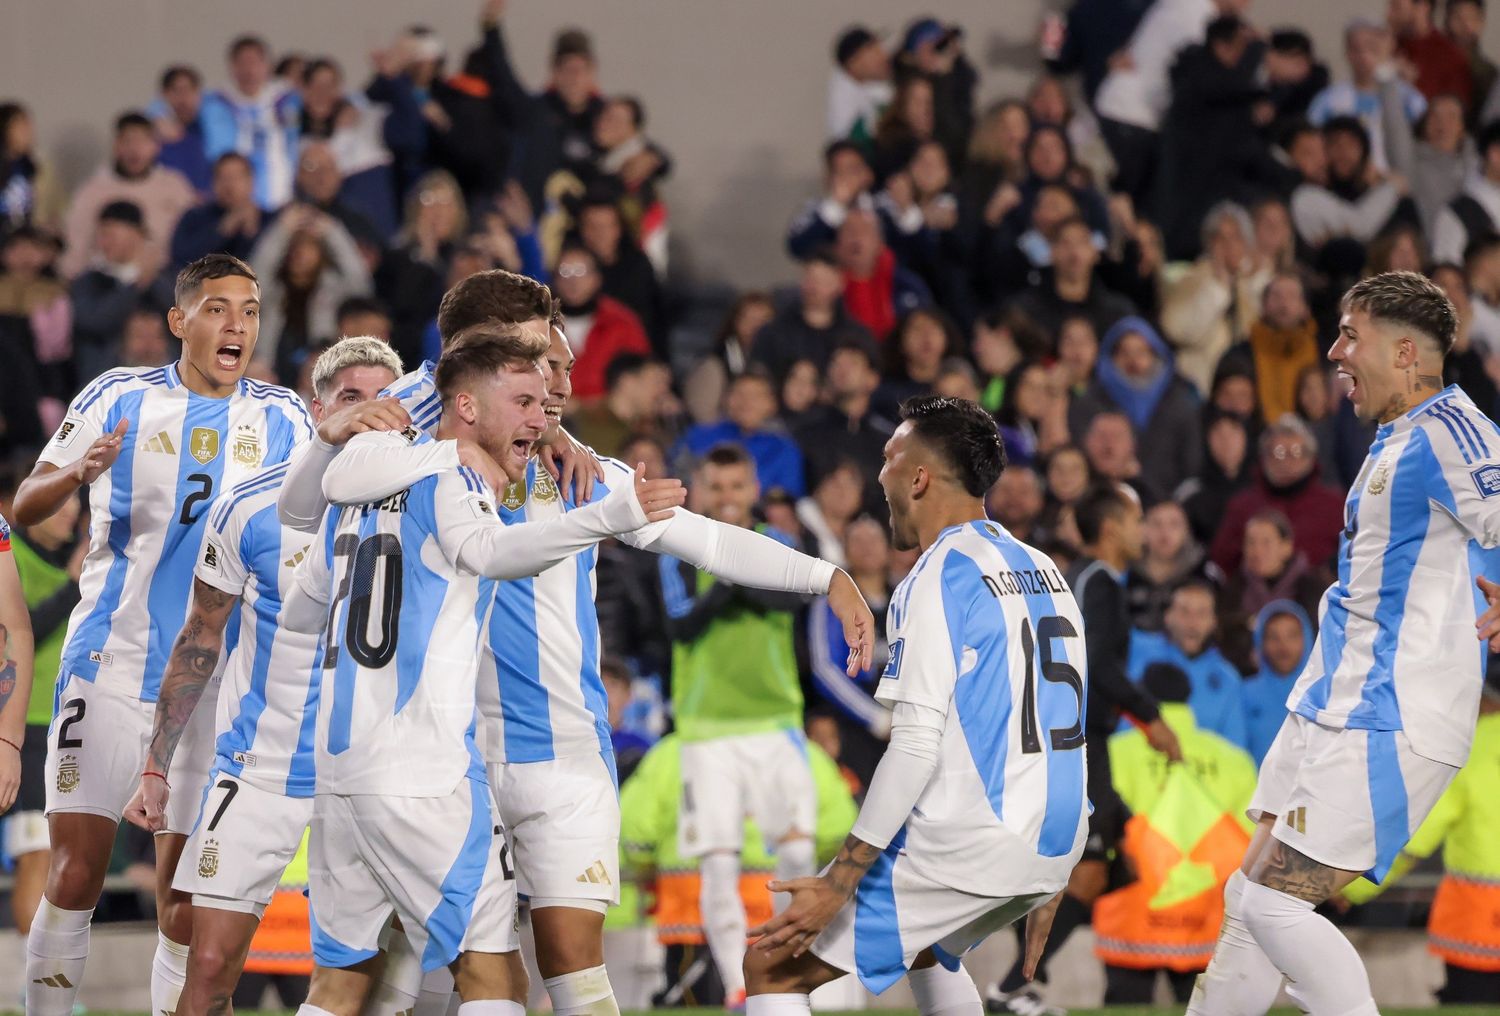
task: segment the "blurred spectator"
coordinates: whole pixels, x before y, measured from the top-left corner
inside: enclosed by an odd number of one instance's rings
[[[1230,499],[1211,548],[1211,558],[1227,576],[1240,570],[1245,528],[1250,518],[1267,508],[1278,509],[1292,521],[1295,543],[1312,567],[1323,567],[1333,558],[1343,526],[1343,494],[1323,481],[1317,461],[1317,444],[1306,424],[1291,414],[1268,426],[1259,441],[1259,469],[1252,486]]]
[[[1221,362],[1215,373],[1208,402],[1212,409],[1237,416],[1244,422],[1250,435],[1255,438],[1259,436],[1261,421],[1253,371],[1248,364],[1231,360]]]
[[[450,73],[447,45],[436,33],[424,25],[408,29],[404,40],[409,62],[399,83],[409,85],[421,100],[420,109],[426,125],[426,159],[431,167],[448,171],[466,194],[478,199],[495,193],[506,177],[512,151],[511,117],[505,96],[508,80],[502,65],[504,58],[497,51],[498,34],[484,27],[480,45],[468,50],[454,72]]]
[[[1044,72],[1034,77],[1026,93],[1026,107],[1034,127],[1049,126],[1060,128],[1068,141],[1074,156],[1074,182],[1093,190],[1096,181],[1105,181],[1115,167],[1107,145],[1099,135],[1097,122],[1092,115],[1075,108],[1072,95],[1059,78]]]
[[[1010,462],[986,497],[985,503],[988,516],[1004,526],[1009,533],[1019,541],[1035,545],[1041,542],[1042,533],[1039,526],[1045,504],[1043,481],[1034,468]]]
[[[626,351],[650,356],[651,346],[638,318],[624,305],[601,293],[602,278],[592,251],[580,244],[565,245],[556,265],[554,285],[564,318],[565,328],[576,358],[572,377],[574,398],[580,400],[597,399],[606,393],[605,370],[616,355]]]
[[[1082,218],[1070,218],[1057,225],[1050,243],[1051,267],[1036,285],[1030,286],[1016,297],[1011,305],[1024,313],[1055,342],[1064,319],[1077,314],[1088,318],[1098,334],[1103,334],[1118,320],[1133,313],[1135,309],[1128,299],[1107,288],[1095,272],[1100,257],[1089,226]]]
[[[837,238],[838,232],[851,210],[872,208],[870,193],[874,185],[874,175],[862,149],[851,141],[834,141],[825,147],[823,154],[824,179],[822,196],[808,199],[788,227],[787,248],[792,257],[804,261],[823,247],[832,247]]]
[[[787,429],[795,431],[813,419],[822,391],[822,377],[818,367],[810,360],[803,359],[795,362],[782,380],[779,391],[781,411],[778,417]],[[955,361],[966,368],[972,370],[962,361]],[[940,373],[939,384],[943,380]]]
[[[423,330],[436,315],[441,298],[448,287],[449,264],[468,227],[464,197],[452,175],[436,169],[423,177],[407,197],[403,227],[396,239],[396,246],[385,255],[375,276],[376,289],[391,308],[393,323],[393,345],[405,362],[418,362],[421,353]],[[568,329],[570,340],[574,329]]]
[[[267,221],[255,199],[253,171],[248,160],[237,152],[229,152],[219,157],[213,168],[212,201],[187,209],[179,220],[171,240],[170,265],[174,272],[208,253],[226,253],[248,261]]]
[[[1254,223],[1241,205],[1225,201],[1209,211],[1202,221],[1202,254],[1188,271],[1165,289],[1161,316],[1162,330],[1175,347],[1177,370],[1201,392],[1208,390],[1219,360],[1230,347],[1245,340],[1256,317],[1263,291],[1274,269],[1258,256]]]
[[[671,390],[671,372],[665,364],[638,353],[622,352],[612,358],[605,372],[607,390],[604,398],[579,406],[569,416],[569,427],[578,439],[602,454],[614,455],[630,438],[650,437],[665,442],[675,438],[681,409]]]
[[[1071,519],[1072,508],[1094,485],[1094,477],[1091,464],[1082,449],[1077,445],[1069,444],[1058,448],[1046,458],[1044,468],[1047,495],[1042,520],[1043,529],[1055,539],[1064,539],[1064,534],[1059,531],[1064,521]],[[1069,540],[1075,547],[1079,546],[1076,529]]]
[[[1068,400],[1056,371],[1043,365],[1040,361],[1026,361],[1017,365],[1007,377],[1004,384],[1005,397],[995,415],[1005,448],[1008,462],[1027,466],[1069,441]]]
[[[933,393],[946,398],[978,402],[980,395],[977,375],[973,367],[967,360],[960,357],[951,357],[944,360],[933,386]]]
[[[542,248],[537,220],[524,190],[516,180],[509,180],[501,191],[486,204],[481,202],[477,210],[478,228],[470,237],[470,242],[478,246],[502,268],[544,282],[550,281]]]
[[[1165,495],[1176,489],[1181,482],[1197,474],[1201,465],[1200,405],[1189,383],[1173,370],[1172,352],[1151,324],[1138,317],[1126,317],[1115,323],[1106,333],[1099,349],[1094,382],[1083,397],[1075,401],[1067,416],[1073,432],[1084,432],[1094,414],[1114,410],[1125,414],[1134,430],[1137,446],[1153,449],[1142,465],[1142,477],[1151,489]]]
[[[1455,94],[1467,109],[1473,100],[1473,83],[1467,54],[1436,27],[1437,0],[1389,0],[1387,7],[1387,23],[1395,38],[1398,55],[1414,70],[1413,85],[1430,100],[1438,94]]]
[[[22,224],[31,224],[54,230],[62,223],[65,196],[55,179],[49,165],[36,153],[34,124],[28,109],[19,103],[4,102],[0,104],[0,234]]]
[[[932,133],[944,146],[952,163],[961,163],[974,123],[974,93],[978,75],[963,52],[963,34],[960,26],[942,23],[930,16],[913,21],[907,28],[897,59],[896,73],[898,92],[906,80],[920,79],[930,84],[933,115]]]
[[[762,359],[757,344],[764,328],[778,314],[770,294],[762,291],[749,291],[739,295],[731,306],[718,330],[711,348],[688,373],[683,385],[685,403],[694,422],[707,422],[717,418],[727,382],[739,374],[755,359],[766,364],[778,379],[791,361],[775,366]],[[837,307],[842,282],[830,261],[827,274],[832,295],[827,298],[832,307]],[[807,269],[803,268],[804,288],[807,284]],[[794,349],[791,356],[797,356],[802,350]]]
[[[1414,137],[1404,117],[1386,116],[1385,120],[1393,125],[1387,136],[1391,167],[1408,178],[1423,230],[1431,236],[1443,210],[1462,193],[1467,179],[1478,170],[1479,158],[1474,141],[1465,131],[1463,107],[1455,96],[1439,95],[1432,100],[1425,115],[1419,122],[1420,137]]]
[[[373,289],[370,275],[351,236],[335,219],[307,206],[295,205],[283,211],[261,236],[251,261],[260,282],[261,324],[253,359],[287,383],[296,378],[301,360],[317,340],[335,335],[338,307],[350,296],[369,295]]]
[[[598,196],[585,199],[576,214],[579,239],[594,255],[602,277],[601,292],[623,304],[635,313],[660,355],[666,353],[663,295],[651,262],[636,243],[614,201]]]
[[[1301,277],[1295,273],[1283,272],[1273,277],[1263,290],[1260,316],[1251,327],[1248,342],[1233,347],[1226,355],[1226,360],[1242,365],[1252,372],[1262,419],[1275,420],[1296,410],[1299,379],[1304,371],[1321,363],[1317,327],[1307,303]]]
[[[930,306],[933,297],[922,279],[898,264],[894,254],[885,244],[876,215],[870,211],[855,208],[847,216],[837,232],[836,254],[844,280],[843,306],[852,318],[867,329],[878,340],[884,342],[896,325],[899,317],[913,310]]]
[[[1266,605],[1276,600],[1289,600],[1296,603],[1310,616],[1317,616],[1319,603],[1331,580],[1325,569],[1313,567],[1294,543],[1292,522],[1277,509],[1267,509],[1251,517],[1244,529],[1242,566],[1224,585],[1219,606],[1224,654],[1244,673],[1254,671],[1252,632],[1256,617]]]
[[[1019,200],[1008,214],[1015,218],[1032,218],[1032,208],[1044,187],[1064,186],[1076,203],[1077,212],[1101,238],[1108,226],[1108,210],[1103,196],[1093,187],[1086,184],[1076,161],[1072,143],[1067,134],[1059,125],[1043,123],[1034,126],[1025,143],[1024,152],[1026,174],[1017,191]]]
[[[1446,34],[1466,57],[1472,83],[1472,97],[1469,121],[1472,126],[1485,121],[1480,116],[1481,108],[1487,105],[1497,79],[1497,67],[1482,51],[1486,17],[1484,0],[1448,0],[1445,9],[1445,24]]]
[[[1308,121],[1319,129],[1336,117],[1356,117],[1364,127],[1369,137],[1374,165],[1383,171],[1396,165],[1388,157],[1391,143],[1384,133],[1390,118],[1385,115],[1387,102],[1392,102],[1393,109],[1402,111],[1407,125],[1419,122],[1427,110],[1427,98],[1398,74],[1392,64],[1394,40],[1386,27],[1361,16],[1350,22],[1344,31],[1345,53],[1351,76],[1349,80],[1334,83],[1316,95],[1308,109]]]
[[[130,368],[147,368],[164,366],[175,358],[169,340],[165,317],[156,307],[143,306],[133,309],[126,321],[120,344],[120,366]]]
[[[1248,739],[1242,705],[1240,672],[1227,660],[1214,643],[1216,628],[1216,592],[1212,582],[1202,578],[1188,578],[1175,587],[1163,616],[1163,630],[1159,632],[1137,631],[1131,632],[1128,671],[1132,681],[1139,682],[1150,664],[1167,663],[1180,668],[1188,675],[1192,689],[1188,701],[1199,727],[1218,734],[1241,748],[1247,747]]]
[[[987,205],[975,240],[975,287],[981,301],[993,302],[1040,281],[1043,272],[1052,265],[1052,242],[1061,223],[1080,216],[1079,202],[1072,188],[1060,182],[1040,186],[1028,208],[1018,188],[1002,183],[996,199]],[[1103,234],[1091,234],[1096,246],[1104,246]]]
[[[301,99],[289,82],[273,77],[269,49],[264,40],[250,34],[233,39],[227,53],[231,85],[204,95],[200,109],[206,157],[212,162],[229,150],[247,156],[255,170],[256,198],[263,210],[273,211],[291,200],[299,135]]]
[[[890,228],[888,234],[899,261],[919,275],[933,293],[938,303],[965,324],[973,319],[968,273],[968,255],[958,221],[958,200],[952,192],[950,165],[942,146],[935,141],[919,143],[905,167],[888,178],[886,187],[876,198],[876,204]]]
[[[989,106],[977,122],[959,178],[958,190],[961,207],[970,211],[961,218],[974,219],[973,209],[988,209],[1005,184],[1019,185],[1026,175],[1024,152],[1025,142],[1031,131],[1030,117],[1023,102],[1016,99],[1003,99]],[[1005,212],[997,209],[992,227]]]
[[[1309,613],[1295,602],[1279,599],[1268,604],[1255,616],[1253,638],[1256,669],[1241,684],[1248,750],[1258,767],[1264,758],[1287,716],[1286,702],[1313,649],[1315,630]]]
[[[335,332],[332,337],[339,338],[353,336],[372,336],[390,344],[392,333],[392,322],[386,306],[379,298],[371,296],[351,296],[340,304],[337,311]]]
[[[336,194],[340,205],[356,211],[373,225],[374,235],[367,235],[347,219],[344,223],[361,242],[381,246],[381,240],[394,234],[398,226],[397,174],[389,141],[392,133],[400,136],[399,123],[396,132],[387,132],[388,106],[374,106],[363,92],[345,91],[342,68],[329,57],[318,57],[308,62],[300,77],[302,102],[301,130],[304,141],[299,159],[297,190],[306,191],[302,178],[307,173],[308,139],[327,141],[339,178]],[[333,202],[333,198],[312,198],[321,205]]]
[[[812,361],[820,370],[826,369],[833,350],[844,342],[860,342],[873,350],[875,345],[868,331],[852,318],[841,299],[844,283],[837,260],[828,247],[815,251],[803,260],[797,302],[781,310],[755,334],[749,360],[763,364],[778,378],[782,378],[793,362],[804,359]]]
[[[1417,225],[1410,223],[1398,223],[1378,235],[1367,247],[1363,278],[1391,271],[1404,271],[1422,274],[1425,267],[1424,245],[1421,232]]]
[[[1175,589],[1188,578],[1206,578],[1216,582],[1221,576],[1208,560],[1204,548],[1193,538],[1184,508],[1176,500],[1162,500],[1146,511],[1143,526],[1143,552],[1126,573],[1125,584],[1132,626],[1141,631],[1161,631]]]
[[[1324,475],[1340,485],[1344,485],[1337,453],[1340,439],[1338,431],[1338,402],[1341,398],[1338,388],[1342,383],[1328,366],[1321,361],[1304,368],[1297,380],[1296,415],[1308,424],[1318,445],[1320,467]]]
[[[1472,334],[1473,306],[1469,294],[1467,279],[1461,269],[1453,265],[1439,265],[1432,270],[1431,276],[1453,303],[1458,314],[1458,325],[1454,345],[1444,361],[1444,379],[1446,383],[1459,385],[1492,419],[1500,415],[1500,390],[1493,375],[1500,375],[1500,363],[1492,352],[1493,346],[1477,345]]]
[[[779,490],[794,498],[802,497],[806,492],[802,453],[792,438],[772,428],[777,410],[776,390],[772,379],[763,368],[752,367],[731,381],[725,400],[725,419],[715,424],[699,424],[689,429],[682,439],[681,448],[696,458],[706,455],[717,446],[728,443],[744,446],[751,458],[760,490],[769,493]]]
[[[882,384],[875,394],[873,403],[876,410],[889,419],[899,418],[899,405],[909,397],[930,393],[945,359],[962,354],[962,341],[956,325],[948,315],[936,308],[912,310],[899,319],[892,334],[882,348]]]
[[[859,513],[864,495],[862,471],[852,460],[845,459],[820,478],[809,496],[800,498],[795,504],[795,515],[810,538],[809,552],[842,568],[847,568],[844,546],[849,525]]]
[[[1204,431],[1206,452],[1200,474],[1187,480],[1174,492],[1173,497],[1184,505],[1194,538],[1201,543],[1211,542],[1221,523],[1230,500],[1251,482],[1252,461],[1248,453],[1250,441],[1244,421],[1236,415],[1210,409]]]
[[[395,232],[393,211],[374,205],[357,204],[345,197],[345,179],[340,169],[334,146],[327,141],[312,139],[303,142],[298,160],[294,187],[296,200],[310,205],[336,219],[358,243],[378,251],[384,247],[386,237]]]
[[[1252,256],[1257,263],[1267,266],[1273,271],[1293,270],[1296,266],[1296,238],[1289,209],[1286,203],[1273,194],[1258,199],[1251,208],[1254,232]]]
[[[884,110],[876,129],[870,162],[877,182],[882,183],[909,162],[918,145],[927,140],[937,140],[935,102],[932,83],[924,77],[916,75],[898,77],[893,97]]]
[[[1312,102],[1330,84],[1330,75],[1327,67],[1315,57],[1311,38],[1301,29],[1283,28],[1271,31],[1264,57],[1268,94],[1273,110],[1273,117],[1268,125],[1261,125],[1264,137],[1278,139],[1292,123],[1307,116]]]
[[[604,656],[599,663],[600,673],[607,696],[607,706],[611,743],[620,780],[628,779],[652,745],[652,740],[636,729],[625,726],[626,714],[633,695],[631,674],[627,666],[620,660],[611,656]]]
[[[1409,183],[1399,175],[1382,178],[1371,168],[1369,134],[1355,117],[1341,116],[1330,119],[1323,129],[1326,158],[1326,183],[1306,178],[1292,193],[1291,212],[1299,238],[1317,257],[1316,263],[1337,276],[1357,275],[1364,263],[1363,245],[1398,221],[1417,223],[1416,207],[1408,197]]]
[[[98,215],[93,245],[98,252],[89,263],[89,267],[75,277],[69,290],[73,313],[73,358],[76,374],[75,381],[79,386],[119,363],[119,341],[130,314],[137,306],[148,305],[163,315],[174,303],[173,278],[160,272],[160,262],[147,246],[143,213],[137,205],[123,200],[107,204]]]
[[[825,374],[826,404],[814,411],[794,435],[805,456],[808,481],[815,486],[847,456],[860,466],[863,478],[864,510],[878,518],[885,518],[886,510],[878,476],[883,461],[884,445],[895,430],[894,422],[871,409],[871,400],[879,382],[872,354],[866,343],[856,340],[844,340],[834,347]]]
[[[1464,263],[1469,288],[1470,322],[1470,339],[1489,356],[1500,354],[1500,234],[1485,233],[1470,241],[1465,248]]]
[[[1065,385],[1067,397],[1075,399],[1081,397],[1094,381],[1100,346],[1099,339],[1091,322],[1086,317],[1076,316],[1063,320],[1057,343],[1057,365]]]
[[[8,382],[0,388],[0,444],[11,450],[41,445],[44,436],[61,424],[64,409],[74,390],[68,362],[71,355],[72,309],[66,287],[47,271],[58,253],[55,238],[32,225],[22,225],[0,237],[0,362],[4,362]]]
[[[1104,410],[1094,416],[1083,436],[1082,443],[1092,472],[1096,479],[1130,487],[1145,507],[1153,504],[1164,495],[1145,481],[1133,428],[1128,417],[1123,413],[1113,410]]]
[[[1500,232],[1500,122],[1491,122],[1481,129],[1476,139],[1479,164],[1467,177],[1462,192],[1437,213],[1432,229],[1432,256],[1436,262],[1462,263],[1469,242],[1487,233]]]
[[[121,115],[116,121],[111,163],[101,167],[78,188],[70,202],[64,233],[65,248],[57,269],[68,279],[77,276],[97,253],[95,227],[103,207],[116,202],[130,202],[140,211],[145,242],[143,263],[154,273],[166,264],[169,241],[180,216],[197,202],[197,194],[184,176],[157,163],[159,150],[151,122],[141,113],[132,112]]]
[[[837,40],[834,51],[835,66],[829,80],[827,101],[826,136],[831,140],[851,140],[862,145],[868,144],[873,138],[879,116],[893,95],[890,58],[878,37],[862,25],[855,25],[843,32]]]
[[[1004,400],[1007,376],[1025,359],[1039,358],[1049,350],[1050,340],[1023,314],[1017,311],[992,310],[982,315],[975,323],[969,354],[980,371],[981,395],[980,402],[990,413],[996,413]]]
[[[1044,25],[1042,55],[1050,70],[1059,74],[1081,71],[1084,98],[1092,104],[1097,91],[1110,69],[1110,60],[1127,46],[1134,30],[1151,5],[1150,0],[1077,0],[1053,25]]]
[[[211,192],[213,162],[208,157],[201,109],[203,100],[202,77],[195,67],[180,64],[168,67],[161,76],[159,97],[148,106],[145,112],[152,121],[160,148],[160,164],[182,174],[199,193],[206,196]]]

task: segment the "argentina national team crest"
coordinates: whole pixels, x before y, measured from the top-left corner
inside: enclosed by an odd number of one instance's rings
[[[190,433],[189,446],[189,452],[193,458],[201,464],[207,464],[218,456],[220,448],[220,436],[217,430],[207,427],[194,427]]]
[[[263,455],[260,432],[251,424],[241,424],[234,431],[231,447],[231,455],[236,464],[252,469],[259,469]]]
[[[544,470],[538,470],[532,493],[537,502],[545,504],[555,502],[560,496],[557,486],[550,475]]]
[[[1391,469],[1391,463],[1383,459],[1376,464],[1368,486],[1368,493],[1372,495],[1380,495],[1386,490]]]
[[[1500,465],[1489,464],[1473,471],[1472,476],[1479,493],[1484,499],[1500,494]]]
[[[208,839],[203,847],[198,864],[197,872],[201,878],[210,879],[216,875],[219,867],[219,853],[217,841],[213,839]]]
[[[73,792],[78,786],[80,781],[80,771],[76,756],[70,754],[62,756],[59,762],[56,778],[56,787],[59,793],[66,794]]]

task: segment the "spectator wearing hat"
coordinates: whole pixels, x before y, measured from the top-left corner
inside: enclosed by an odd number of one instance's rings
[[[1345,52],[1351,78],[1327,86],[1315,96],[1307,111],[1307,119],[1313,126],[1322,127],[1335,117],[1355,116],[1369,134],[1373,163],[1383,171],[1395,165],[1388,157],[1390,141],[1385,137],[1388,103],[1409,125],[1419,122],[1426,113],[1428,99],[1398,74],[1394,62],[1393,39],[1387,27],[1362,17],[1350,21],[1344,32]]]
[[[208,253],[227,253],[244,260],[249,259],[268,219],[255,201],[253,171],[248,159],[236,152],[228,152],[218,158],[213,169],[212,200],[187,210],[181,217],[173,234],[170,255],[171,269],[178,270]]]
[[[1432,231],[1432,255],[1437,262],[1462,263],[1469,241],[1484,234],[1500,232],[1500,120],[1484,126],[1477,138],[1478,164],[1465,181],[1462,192],[1437,214]]]
[[[205,95],[201,108],[207,158],[215,160],[227,151],[236,151],[248,158],[255,170],[257,203],[268,212],[279,208],[292,198],[300,124],[301,101],[298,92],[286,81],[273,76],[268,44],[258,36],[244,35],[233,40],[227,53],[231,84]]]
[[[202,114],[203,93],[201,76],[195,67],[179,64],[168,67],[162,74],[158,98],[147,107],[146,114],[152,121],[160,147],[160,163],[181,173],[201,195],[208,196],[211,192],[213,164],[208,158]]]
[[[554,273],[554,285],[564,317],[564,327],[576,358],[572,375],[573,398],[582,401],[601,398],[607,393],[606,371],[610,362],[620,353],[631,352],[648,357],[652,352],[649,340],[637,316],[626,306],[602,293],[602,277],[594,253],[581,243],[572,242],[564,246]]]
[[[841,34],[834,48],[835,66],[829,80],[827,107],[827,136],[830,141],[848,140],[867,146],[873,139],[875,127],[881,113],[892,97],[890,57],[878,38],[864,26],[856,24]]]
[[[1276,600],[1267,604],[1254,618],[1252,635],[1254,671],[1243,679],[1241,689],[1248,741],[1246,746],[1257,766],[1264,759],[1287,717],[1286,702],[1314,647],[1316,631],[1313,620],[1317,615],[1291,600]]]
[[[897,76],[898,92],[905,80],[915,77],[926,81],[931,86],[932,134],[945,147],[952,165],[961,167],[974,123],[974,94],[979,76],[964,54],[962,28],[951,23],[946,24],[933,17],[922,17],[912,22],[907,28],[898,57]]]
[[[775,419],[778,408],[774,381],[763,368],[751,367],[732,381],[725,397],[723,419],[717,423],[696,425],[687,431],[676,450],[675,458],[685,453],[697,460],[716,446],[727,442],[743,446],[753,460],[760,488],[768,495],[778,491],[794,499],[803,497],[807,491],[802,452],[795,441],[779,429]]]
[[[148,246],[144,215],[140,207],[126,200],[108,203],[98,214],[93,257],[88,268],[75,276],[69,290],[73,311],[73,361],[77,381],[97,376],[119,363],[119,341],[128,317],[136,307],[146,305],[163,314],[174,304],[173,279],[160,271],[161,261]]]
[[[1474,98],[1473,85],[1468,56],[1455,42],[1438,29],[1436,22],[1437,0],[1390,0],[1387,6],[1387,22],[1396,42],[1397,53],[1414,71],[1413,85],[1429,100],[1440,94],[1452,94],[1458,96],[1467,110]]]
[[[129,112],[117,118],[111,163],[101,167],[74,193],[64,227],[65,249],[57,267],[66,278],[76,277],[97,254],[97,227],[102,209],[114,202],[129,202],[142,215],[141,225],[145,240],[143,265],[149,267],[151,276],[166,262],[170,238],[181,215],[199,199],[185,176],[158,163],[159,147],[151,121],[138,112]]]

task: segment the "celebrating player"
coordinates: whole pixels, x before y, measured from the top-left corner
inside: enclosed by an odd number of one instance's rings
[[[229,1003],[253,936],[284,869],[297,850],[312,813],[314,781],[311,737],[319,693],[318,637],[279,627],[282,605],[297,566],[313,539],[280,523],[275,504],[288,464],[282,463],[263,470],[218,496],[209,510],[208,532],[196,564],[192,606],[172,649],[157,702],[146,771],[127,817],[153,832],[163,829],[170,788],[165,779],[178,743],[215,670],[234,607],[240,606],[238,643],[228,659],[218,701],[214,766],[207,794],[197,787],[177,788],[202,806],[174,883],[174,888],[191,895],[194,911],[186,983],[176,1011],[180,1016],[209,1012]],[[318,357],[312,375],[314,420],[369,401],[401,374],[401,361],[388,344],[372,337],[344,338]]]
[[[974,402],[926,396],[903,406],[903,422],[886,445],[880,480],[890,507],[894,546],[923,549],[922,556],[892,597],[887,628],[891,649],[876,697],[893,708],[891,738],[852,831],[832,865],[818,877],[770,885],[793,895],[792,906],[750,934],[763,936],[746,956],[747,1016],[807,1016],[810,990],[853,971],[876,994],[907,974],[920,1012],[980,1011],[983,1003],[958,959],[990,933],[1027,915],[1027,967],[1032,968],[1086,836],[1084,722],[1087,681],[1082,618],[1054,562],[985,518],[984,497],[1004,467],[1004,449],[992,418]]]
[[[214,254],[197,260],[180,271],[167,323],[184,347],[179,361],[163,368],[108,371],[83,390],[14,499],[14,515],[23,525],[36,525],[87,484],[93,513],[91,540],[63,653],[47,759],[47,810],[52,848],[47,886],[27,941],[26,1010],[36,1016],[68,1016],[72,1011],[87,956],[92,909],[99,898],[119,819],[143,768],[154,708],[174,637],[188,610],[193,572],[213,496],[264,467],[282,461],[311,436],[311,423],[298,397],[285,388],[242,379],[259,333],[259,289],[253,270],[233,256]],[[192,907],[187,897],[170,889],[178,856],[198,811],[196,797],[186,792],[177,798],[156,841],[159,939],[152,975],[153,1010],[173,1012],[185,973]],[[212,712],[205,709],[191,724],[168,778],[180,786],[203,785],[212,758]]]
[[[299,573],[298,591],[329,608],[323,667],[331,672],[319,704],[316,797],[310,863],[315,956],[320,970],[307,1005],[336,1014],[358,1014],[371,981],[366,963],[377,953],[381,926],[392,913],[399,917],[425,972],[450,965],[462,1002],[494,1001],[520,1016],[526,983],[516,958],[515,889],[502,841],[496,844],[484,768],[475,741],[475,689],[482,624],[494,596],[493,579],[533,575],[604,537],[666,518],[684,496],[678,481],[633,479],[594,504],[547,522],[509,527],[499,524],[492,493],[472,470],[448,468],[376,503],[330,511],[330,521]],[[547,341],[534,333],[480,329],[460,336],[447,348],[435,374],[444,409],[434,439],[476,439],[516,483],[524,480],[535,442],[545,429],[545,386],[539,363]],[[286,607],[289,625],[316,628],[317,613],[294,601]],[[412,428],[402,439],[425,444],[433,439]]]
[[[607,905],[618,901],[619,808],[605,692],[599,672],[599,629],[593,601],[595,552],[592,548],[531,578],[498,584],[479,688],[490,782],[498,815],[513,843],[519,890],[529,896],[539,969],[558,1016],[611,1016],[619,1012],[604,965],[602,932]],[[827,593],[858,666],[866,666],[873,639],[873,618],[851,579],[842,571],[748,530],[679,510],[668,520],[619,537],[630,545],[671,555],[741,585],[805,593]],[[358,437],[328,470],[324,486],[337,503],[364,503],[391,495],[391,483],[373,464],[378,460],[387,471],[417,453],[393,434],[374,434]],[[505,491],[500,517],[509,525],[568,517],[578,505],[533,459],[522,482]],[[547,437],[556,437],[571,390],[572,351],[559,325],[553,324],[548,352]],[[628,467],[605,458],[606,480],[594,488],[593,501],[632,482]],[[744,813],[730,804],[737,847]],[[811,839],[806,840],[805,873],[813,872]],[[792,747],[783,732],[771,737],[772,747]],[[736,894],[726,904],[740,906]]]
[[[1310,1013],[1376,1014],[1365,966],[1350,941],[1313,909],[1362,875],[1378,883],[1466,759],[1473,738],[1486,659],[1471,626],[1485,599],[1475,583],[1500,540],[1500,431],[1457,386],[1442,387],[1443,360],[1454,344],[1458,315],[1443,291],[1419,274],[1392,271],[1363,280],[1345,294],[1338,338],[1327,355],[1346,382],[1356,414],[1379,424],[1374,443],[1348,496],[1336,579],[1325,594],[1318,635],[1306,667],[1287,699],[1289,714],[1263,762],[1249,816],[1259,824],[1242,866],[1225,888],[1225,919],[1212,962],[1199,980],[1188,1012],[1196,1014],[1261,1014],[1268,1009],[1286,975],[1292,996]]]

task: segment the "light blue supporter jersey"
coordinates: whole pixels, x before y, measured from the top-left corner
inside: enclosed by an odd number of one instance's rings
[[[548,761],[563,757],[612,751],[607,698],[600,674],[600,637],[595,604],[597,545],[530,578],[497,583],[486,648],[481,660],[479,703],[484,723],[484,754],[491,763]],[[509,525],[554,519],[576,506],[570,496],[561,494],[551,476],[533,459],[528,466],[525,491],[515,484],[500,498],[500,520]],[[607,479],[595,483],[590,503],[600,501],[615,487],[633,483],[633,471],[618,460],[601,458]],[[658,538],[671,520],[651,524],[619,538],[633,546],[644,547]]]
[[[905,825],[905,852],[913,869],[943,885],[982,896],[1003,897],[1061,890],[1083,849],[1090,807],[1085,791],[1084,721],[1087,686],[1083,618],[1060,570],[1045,554],[1017,540],[996,522],[976,521],[948,528],[930,546],[892,596],[886,629],[891,651],[875,697],[890,707],[904,701],[938,710],[945,716],[938,766]]]
[[[460,467],[429,476],[376,504],[332,508],[296,579],[308,596],[330,604],[323,648],[323,674],[315,741],[317,793],[428,797],[448,795],[464,777],[485,781],[484,766],[476,745],[476,682],[481,639],[496,585],[459,565],[459,554],[477,527],[499,526],[492,494],[474,471]],[[411,440],[426,440],[425,436],[409,431]]]
[[[229,654],[218,697],[216,728],[216,768],[264,790],[292,797],[312,797],[315,788],[313,742],[321,673],[321,636],[295,631],[281,624],[282,606],[297,569],[315,538],[279,523],[276,501],[288,466],[283,462],[254,475],[218,497],[209,512],[209,525],[194,574],[201,582],[240,598],[238,642]]]
[[[1488,647],[1476,638],[1475,619],[1486,608],[1474,581],[1481,575],[1500,580],[1500,431],[1459,388],[1451,386],[1391,422],[1380,426],[1362,469],[1347,497],[1336,579],[1321,600],[1317,639],[1306,665],[1287,700],[1288,709],[1327,727],[1405,732],[1415,752],[1455,767],[1466,763],[1476,721]]]
[[[63,469],[79,459],[96,439],[129,421],[117,460],[88,488],[92,511],[88,550],[80,583],[81,599],[71,615],[61,663],[61,673],[105,685],[118,694],[154,703],[172,644],[185,618],[210,505],[217,494],[266,466],[285,461],[295,447],[312,438],[312,421],[296,393],[278,386],[243,379],[229,398],[214,399],[189,392],[175,364],[159,368],[127,368],[106,372],[81,391],[39,460]]]

